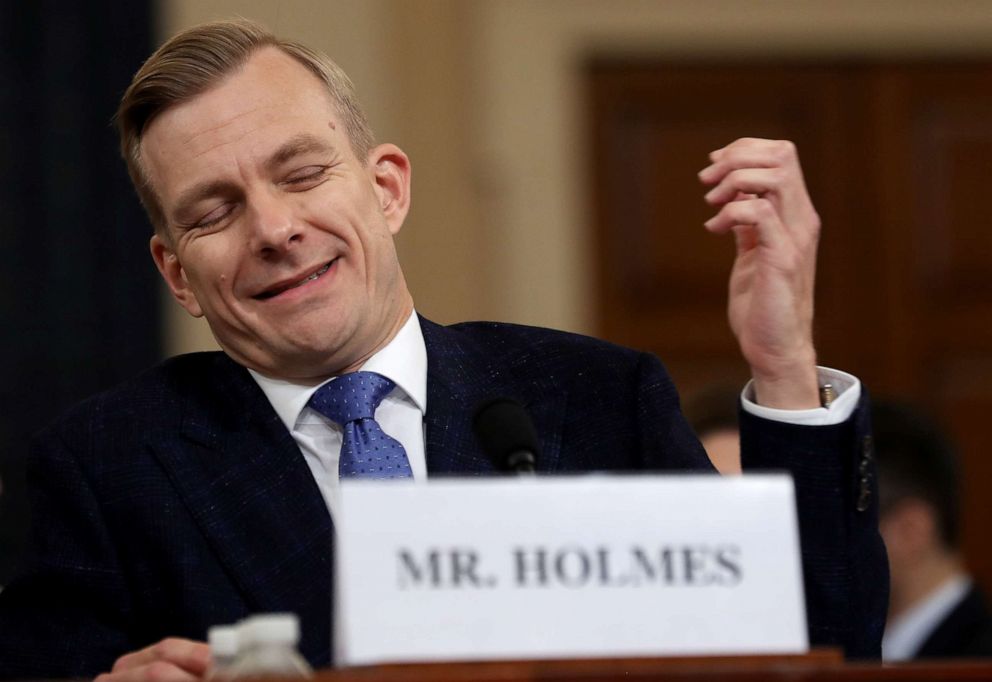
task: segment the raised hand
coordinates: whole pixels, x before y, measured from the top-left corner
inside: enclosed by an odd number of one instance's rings
[[[700,180],[711,187],[704,199],[719,210],[704,226],[713,233],[734,232],[737,249],[729,285],[728,318],[744,357],[751,369],[758,404],[783,409],[805,409],[819,407],[815,352],[812,336],[816,258],[820,221],[806,190],[795,146],[791,142],[742,138],[710,154],[711,164],[699,173]]]

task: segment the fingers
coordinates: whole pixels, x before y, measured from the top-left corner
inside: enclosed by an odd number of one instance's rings
[[[171,663],[163,661],[155,661],[150,663],[120,671],[102,674],[95,678],[94,682],[195,682],[201,679],[202,675],[195,675]]]
[[[776,199],[781,195],[785,184],[789,181],[788,175],[778,168],[746,168],[731,171],[725,175],[717,185],[708,191],[704,198],[710,205],[720,205],[737,199],[742,195],[770,196]]]
[[[795,145],[788,141],[761,140],[752,138],[743,138],[710,154],[711,165],[700,171],[699,178],[705,184],[714,186],[706,196],[707,201],[713,205],[731,200],[737,191],[759,194],[773,193],[798,203],[806,203],[808,199]]]
[[[699,172],[700,181],[712,186],[705,196],[705,200],[713,206],[725,206],[758,197],[767,200],[778,213],[778,224],[804,245],[814,246],[821,224],[806,190],[795,146],[789,141],[767,140],[752,138],[742,138],[710,154],[711,165]],[[720,212],[706,226],[713,231],[722,232],[728,230],[724,217],[736,213],[764,211],[764,207],[751,207],[740,211]]]
[[[146,648],[122,656],[115,663],[111,672],[103,674],[96,679],[102,682],[191,682],[200,678],[206,673],[210,662],[210,652],[207,644],[186,639],[176,638],[167,638]]]
[[[741,168],[798,168],[798,156],[794,143],[784,140],[769,140],[753,138],[740,138],[727,146],[709,153],[711,165],[699,172],[700,180],[705,184],[716,184],[730,171]]]
[[[205,672],[210,662],[209,647],[206,643],[180,638],[166,638],[148,647],[121,657],[115,664],[113,672],[159,661],[165,661],[196,674],[201,674]]]
[[[732,201],[724,205],[716,215],[704,223],[707,230],[716,233],[725,233],[732,230],[738,233],[738,246],[756,246],[761,245],[773,248],[781,248],[785,246],[782,226],[777,210],[768,198],[752,198]],[[741,228],[747,228],[747,234],[741,234]]]

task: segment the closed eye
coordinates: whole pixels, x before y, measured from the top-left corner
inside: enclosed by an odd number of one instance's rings
[[[189,226],[192,228],[207,228],[217,224],[227,217],[233,211],[233,204],[224,204],[211,211],[206,215]]]
[[[289,174],[280,184],[288,187],[294,191],[305,191],[314,187],[322,183],[326,178],[328,166],[308,166],[296,170]]]

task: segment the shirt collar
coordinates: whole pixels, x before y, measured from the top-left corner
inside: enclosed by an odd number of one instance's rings
[[[363,364],[359,371],[373,371],[391,379],[416,406],[422,413],[426,413],[427,401],[427,362],[426,349],[418,317],[415,310],[393,339]],[[267,377],[249,368],[250,374],[259,386],[288,430],[293,431],[303,410],[320,385],[311,385]]]
[[[914,606],[887,624],[882,643],[883,660],[907,660],[916,654],[934,630],[946,616],[964,597],[972,585],[967,575],[957,574]]]

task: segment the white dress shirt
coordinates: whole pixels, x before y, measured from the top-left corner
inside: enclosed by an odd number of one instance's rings
[[[963,574],[958,574],[946,582],[923,600],[887,624],[882,641],[882,661],[905,661],[913,658],[932,633],[967,594],[971,587],[971,580]]]
[[[425,481],[427,476],[423,419],[427,409],[427,359],[425,345],[417,316],[414,312],[394,338],[383,348],[367,360],[359,370],[379,373],[397,385],[381,402],[375,413],[375,419],[386,433],[399,441],[406,451],[415,481]],[[340,508],[340,495],[338,467],[343,434],[341,426],[306,405],[322,384],[308,385],[270,378],[249,370],[300,448],[334,519]]]
[[[376,372],[392,380],[397,385],[384,399],[375,413],[375,418],[386,433],[399,441],[406,450],[415,482],[424,482],[427,477],[425,449],[424,418],[427,411],[427,355],[419,320],[414,311],[392,341],[368,360],[359,370]],[[342,430],[340,426],[307,406],[309,399],[323,383],[311,385],[270,378],[253,370],[249,371],[298,445],[318,485],[333,519],[340,508],[338,465],[342,440]],[[795,411],[767,408],[754,403],[751,382],[746,386],[742,395],[743,409],[762,418],[803,425],[827,425],[843,422],[853,413],[860,396],[860,383],[854,376],[834,370],[819,368],[820,380],[832,383],[838,395],[830,407]]]

